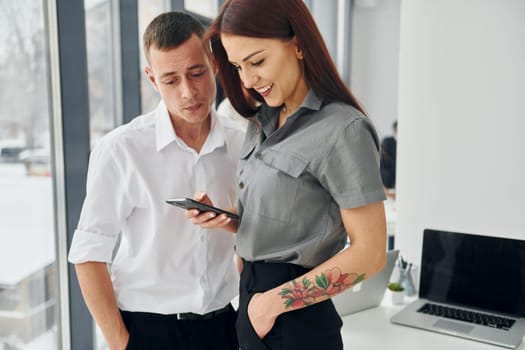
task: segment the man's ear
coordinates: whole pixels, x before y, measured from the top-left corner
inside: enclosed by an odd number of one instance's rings
[[[145,66],[144,69],[144,73],[147,75],[148,79],[152,85],[155,90],[155,91],[159,92],[157,84],[155,77],[155,75],[153,71],[149,66]]]

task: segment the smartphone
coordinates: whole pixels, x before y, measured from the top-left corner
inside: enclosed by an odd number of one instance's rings
[[[188,209],[196,209],[201,212],[205,212],[210,211],[216,213],[217,215],[224,214],[231,218],[235,220],[240,220],[238,215],[219,208],[202,203],[189,198],[172,198],[166,200],[167,203],[181,208]]]

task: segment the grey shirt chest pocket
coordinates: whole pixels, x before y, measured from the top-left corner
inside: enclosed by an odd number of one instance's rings
[[[261,152],[256,152],[253,156],[253,162],[258,163],[257,170],[252,174],[251,185],[250,194],[246,199],[245,210],[251,214],[262,216],[268,219],[289,223],[297,205],[297,195],[303,181],[302,176],[305,172],[308,166],[308,161],[296,155],[284,151],[268,149]]]

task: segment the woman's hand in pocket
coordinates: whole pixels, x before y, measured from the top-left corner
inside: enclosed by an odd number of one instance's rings
[[[270,331],[273,327],[275,323],[277,316],[273,316],[264,302],[264,293],[255,293],[252,297],[248,305],[247,312],[249,321],[251,322],[252,326],[260,339],[263,339]]]

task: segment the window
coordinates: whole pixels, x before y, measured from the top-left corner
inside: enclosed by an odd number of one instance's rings
[[[46,37],[43,1],[20,0],[16,1],[3,1],[0,13],[0,86],[0,143],[0,222],[1,229],[0,242],[0,348],[14,348],[18,349],[33,348],[52,349],[57,348],[57,333],[56,329],[57,307],[54,212],[53,175],[50,147],[49,69],[47,61],[48,50]]]

